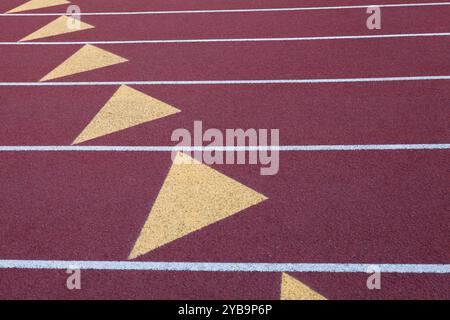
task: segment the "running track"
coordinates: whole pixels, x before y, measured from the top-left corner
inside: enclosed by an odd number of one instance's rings
[[[85,15],[81,20],[96,28],[27,42],[17,42],[64,13],[67,4],[0,16],[0,184],[0,298],[129,299],[280,299],[281,272],[286,272],[328,299],[450,299],[450,225],[449,175],[450,145],[450,4],[422,5],[428,1],[382,0],[382,30],[370,31],[366,27],[365,1],[327,1],[326,8],[304,9],[321,6],[317,1],[271,0],[189,0],[128,1],[74,0]],[[212,165],[214,169],[266,196],[267,200],[131,260],[127,260],[170,169],[171,133],[178,128],[192,129],[194,120],[202,120],[205,128],[280,128],[280,172],[275,176],[261,176],[257,165]],[[122,83],[180,109],[180,113],[71,146],[73,141],[115,92]],[[45,82],[38,81],[88,42],[130,61]],[[367,290],[365,269],[371,264],[382,266],[382,290]],[[82,290],[69,291],[65,286],[69,264],[82,267]],[[1,1],[2,14],[24,2],[18,0]]]

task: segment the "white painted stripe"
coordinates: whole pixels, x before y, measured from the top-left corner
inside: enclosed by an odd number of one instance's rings
[[[405,7],[416,7],[439,6],[446,6],[450,5],[450,2],[436,2],[434,3],[410,3],[404,4],[360,5],[335,6],[303,7],[279,8],[260,8],[238,9],[224,9],[202,10],[182,10],[156,11],[112,12],[82,12],[79,14],[85,16],[108,15],[146,15],[169,14],[187,14],[210,13],[243,13],[266,12],[290,12],[301,11],[324,10],[358,9],[364,9],[374,5],[382,8]],[[7,13],[0,14],[2,16],[58,16],[67,13],[62,12],[60,13],[15,13],[5,14]]]
[[[332,83],[348,83],[371,82],[414,81],[437,80],[450,80],[450,75],[444,75],[442,76],[423,76],[387,77],[365,78],[335,78],[313,79],[278,79],[256,80],[198,80],[164,81],[116,81],[82,82],[0,82],[0,86],[65,86],[106,86],[129,85],[234,85],[249,84],[253,85],[264,84],[309,84]]]
[[[262,150],[295,151],[359,151],[382,150],[439,150],[450,149],[450,144],[384,144],[382,145],[297,145],[275,146],[243,146],[203,147],[160,146],[0,146],[0,152],[161,152],[184,151],[210,151],[214,150],[219,151],[258,151]]]
[[[425,37],[445,37],[450,36],[450,32],[445,33],[424,33],[402,34],[368,35],[327,36],[303,37],[260,38],[242,38],[192,39],[144,40],[112,40],[90,41],[56,41],[16,42],[0,42],[0,45],[18,45],[22,46],[31,45],[81,45],[90,44],[94,45],[111,44],[160,44],[183,43],[211,43],[234,42],[272,42],[305,41],[339,40],[375,39],[398,38]]]
[[[427,273],[446,274],[450,273],[450,264],[365,264],[343,263],[223,263],[189,262],[158,262],[148,261],[144,262],[130,261],[71,261],[49,260],[0,260],[0,269],[63,269],[76,268],[88,270],[135,270],[146,271],[150,270],[169,271],[197,271],[220,272],[337,272],[364,273],[368,270],[369,266],[377,265],[384,273]]]

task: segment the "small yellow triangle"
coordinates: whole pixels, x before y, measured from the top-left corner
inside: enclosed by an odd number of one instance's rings
[[[129,60],[92,45],[84,45],[84,46],[40,80],[41,81],[45,81],[66,76],[84,72],[109,66],[125,62]]]
[[[18,41],[28,41],[43,38],[84,30],[94,28],[92,25],[82,22],[70,17],[64,15],[60,17],[34,32]],[[75,23],[79,23],[79,27],[72,27]]]
[[[253,190],[184,154],[179,152],[176,157],[137,240],[128,258],[133,259],[177,239],[228,217],[267,199],[265,196]]]
[[[310,288],[298,280],[287,274],[283,272],[282,276],[281,289],[281,295],[280,299],[283,300],[327,300],[326,298]]]
[[[73,144],[77,144],[89,140],[138,125],[144,123],[171,115],[180,112],[180,110],[130,87],[122,85],[107,102],[87,126],[74,141]]]
[[[56,6],[64,4],[69,4],[70,2],[71,1],[63,0],[31,0],[27,2],[6,12],[7,13],[15,13],[19,12],[32,10],[49,7]]]

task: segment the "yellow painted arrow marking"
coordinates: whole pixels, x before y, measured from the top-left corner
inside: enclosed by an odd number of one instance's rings
[[[95,27],[91,25],[67,16],[61,16],[56,19],[48,24],[18,41],[28,41],[43,38],[79,31],[90,29]],[[75,23],[79,23],[79,27],[75,28],[71,28]]]
[[[291,276],[285,273],[282,274],[281,291],[281,295],[280,299],[283,300],[327,300],[326,298],[304,284],[298,280]]]
[[[141,232],[129,257],[130,260],[147,253],[159,247],[228,217],[267,199],[265,196],[253,190],[184,154],[179,152],[176,157]]]
[[[105,67],[125,62],[129,60],[92,45],[85,45],[61,64],[40,80],[41,81],[45,81],[66,76],[88,71]]]
[[[89,140],[138,125],[174,114],[181,111],[174,107],[130,87],[123,85],[113,95],[75,140],[72,144],[77,144]]]
[[[33,10],[43,8],[61,5],[64,4],[69,4],[70,2],[71,1],[63,0],[32,0],[12,9],[5,13],[14,13]]]

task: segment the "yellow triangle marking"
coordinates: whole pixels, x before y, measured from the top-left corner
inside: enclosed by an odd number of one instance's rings
[[[291,276],[285,273],[282,273],[281,291],[281,295],[280,299],[283,300],[327,300],[326,298],[310,288],[298,280]]]
[[[89,44],[84,46],[40,80],[41,81],[45,81],[66,76],[88,71],[105,67],[129,61],[124,58]]]
[[[61,64],[40,80],[40,81],[44,81],[66,76],[88,71],[113,65],[120,63],[127,62],[128,60],[112,53],[89,44],[84,46]]]
[[[64,15],[60,17],[34,32],[18,41],[27,41],[59,35],[94,28],[94,26]],[[79,28],[70,28],[76,23],[80,23]]]
[[[164,117],[180,112],[180,110],[152,97],[130,87],[122,85],[106,103],[93,119],[80,134],[72,144],[76,144],[128,128]]]
[[[64,4],[69,4],[70,2],[71,1],[63,0],[32,0],[12,9],[5,13],[15,13],[19,12],[32,10],[49,7],[56,6]]]
[[[228,217],[267,199],[265,196],[253,190],[180,152],[176,156],[167,176],[141,232],[130,254],[128,259],[133,259],[177,239]]]

